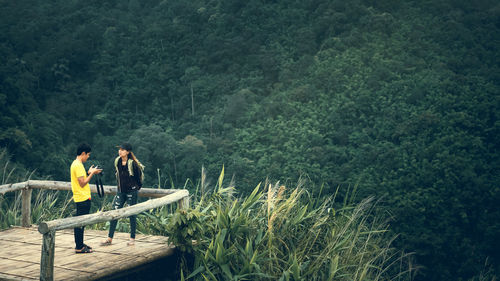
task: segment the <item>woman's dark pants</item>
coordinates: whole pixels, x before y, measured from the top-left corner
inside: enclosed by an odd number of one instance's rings
[[[138,191],[136,189],[135,191],[125,192],[118,192],[115,197],[113,203],[113,209],[116,210],[122,208],[126,202],[130,206],[135,205],[137,202]],[[136,225],[136,215],[132,215],[134,216],[130,216],[130,238],[135,239]],[[113,238],[114,234],[117,224],[117,220],[110,221],[110,226],[109,230],[108,237]]]

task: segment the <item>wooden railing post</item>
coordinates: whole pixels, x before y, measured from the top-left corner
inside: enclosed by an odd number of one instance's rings
[[[41,254],[40,273],[40,280],[45,281],[50,281],[54,280],[54,266],[55,244],[55,229],[54,231],[50,231],[44,234],[43,235],[42,250]]]
[[[185,197],[179,200],[178,203],[178,208],[181,209],[188,209],[189,207],[189,196],[185,196]]]
[[[24,227],[29,227],[31,224],[31,205],[32,189],[28,187],[27,189],[23,189],[22,192],[22,216],[21,225]]]

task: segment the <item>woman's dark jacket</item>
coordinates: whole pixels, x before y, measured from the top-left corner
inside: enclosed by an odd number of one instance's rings
[[[115,161],[116,176],[117,180],[118,191],[123,192],[129,192],[135,190],[139,190],[142,186],[140,174],[141,172],[139,168],[136,163],[132,159],[128,159],[126,165],[122,165],[121,159],[118,159],[118,161]],[[133,174],[131,177],[128,166],[130,160],[133,170]]]

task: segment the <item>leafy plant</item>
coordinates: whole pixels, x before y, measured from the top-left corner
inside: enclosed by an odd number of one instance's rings
[[[171,242],[178,246],[182,253],[189,254],[194,253],[194,262],[190,268],[182,267],[182,275],[185,280],[374,280],[411,280],[415,271],[411,266],[409,255],[401,253],[391,246],[393,239],[389,236],[387,220],[376,214],[376,202],[369,198],[356,205],[344,205],[335,211],[332,205],[332,197],[319,204],[309,197],[306,189],[300,186],[290,191],[283,185],[267,185],[264,190],[259,184],[246,198],[234,198],[234,187],[223,188],[220,181],[212,193],[206,194],[195,205],[194,209],[177,211],[168,227]],[[191,241],[195,236],[197,242],[193,247]]]
[[[202,214],[199,210],[195,209],[177,209],[175,213],[171,217],[166,229],[166,232],[170,234],[169,237],[169,243],[173,243],[181,252],[189,253],[193,253],[193,243],[198,243],[195,241],[200,241],[203,236],[204,232],[201,218]]]

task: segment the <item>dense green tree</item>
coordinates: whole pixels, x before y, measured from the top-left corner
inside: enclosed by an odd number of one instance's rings
[[[416,253],[416,261],[423,266],[417,280],[465,280],[487,274],[499,276],[499,180],[500,106],[499,5],[494,1],[339,1],[203,1],[44,1],[0,1],[0,146],[15,164],[36,171],[36,177],[68,181],[68,168],[79,142],[89,142],[93,148],[93,162],[105,166],[105,182],[114,183],[112,162],[117,153],[116,146],[125,141],[131,142],[138,157],[146,166],[146,186],[181,187],[190,179],[195,185],[203,165],[211,182],[224,164],[226,177],[234,179],[242,194],[249,193],[258,182],[268,179],[279,180],[286,185],[306,176],[315,184],[310,194],[334,194],[346,199],[355,188],[353,200],[375,195],[383,200],[394,217],[390,230],[400,234],[396,246]]]

